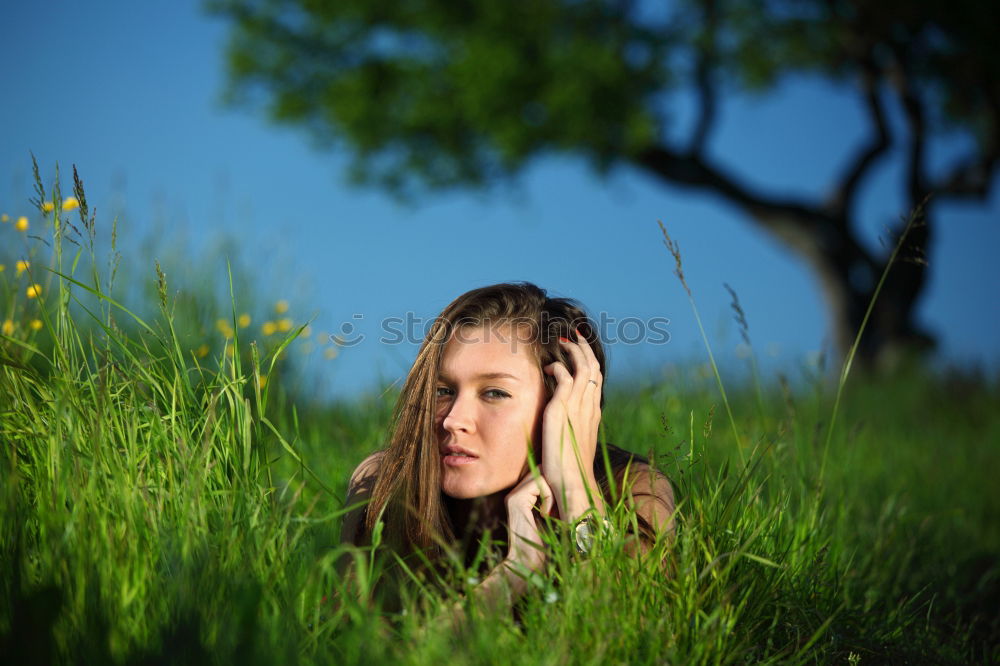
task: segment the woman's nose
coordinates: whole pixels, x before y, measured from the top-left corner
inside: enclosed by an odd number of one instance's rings
[[[456,396],[452,401],[445,409],[442,427],[447,431],[451,433],[458,431],[463,431],[469,433],[474,432],[475,428],[475,422],[472,416],[472,410],[469,400],[464,399],[460,396]]]

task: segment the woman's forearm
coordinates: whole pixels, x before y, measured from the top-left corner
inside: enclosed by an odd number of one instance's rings
[[[575,482],[566,486],[555,492],[555,499],[559,512],[559,517],[566,522],[572,523],[593,508],[600,517],[606,514],[603,499],[598,485],[592,474],[588,478],[581,478]]]
[[[486,578],[472,589],[470,596],[472,601],[480,606],[489,613],[497,613],[510,609],[513,605],[527,590],[528,583],[526,577],[527,573],[519,573],[516,565],[505,560],[488,574]],[[451,630],[460,631],[466,626],[467,614],[464,602],[455,602],[444,613]]]

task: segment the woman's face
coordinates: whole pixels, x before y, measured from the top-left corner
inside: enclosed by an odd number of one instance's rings
[[[438,377],[436,421],[443,493],[457,499],[467,499],[489,495],[513,486],[527,469],[527,450],[530,442],[540,445],[541,418],[546,402],[542,376],[529,341],[511,334],[511,326],[490,327],[466,327],[457,331],[445,348]]]

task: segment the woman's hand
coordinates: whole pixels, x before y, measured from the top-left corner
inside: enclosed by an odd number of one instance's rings
[[[534,513],[535,506],[543,517],[550,514],[553,504],[553,497],[551,487],[541,475],[535,476],[529,471],[508,494],[505,499],[508,515],[508,536],[509,544],[506,563],[525,568],[531,571],[538,571],[545,564],[546,556],[541,547],[541,541]]]
[[[600,401],[603,378],[598,361],[586,339],[577,332],[577,343],[561,338],[561,343],[574,360],[575,372],[572,376],[564,364],[557,361],[544,367],[544,371],[557,379],[557,386],[543,414],[541,467],[543,475],[550,485],[563,520],[572,521],[587,511],[592,503],[599,513],[603,513],[603,505],[593,471],[593,463],[597,447],[597,437],[601,414]]]
[[[529,471],[507,495],[505,499],[508,515],[508,553],[504,561],[492,570],[486,578],[473,589],[473,596],[485,607],[495,612],[510,608],[516,600],[525,594],[528,588],[528,573],[541,570],[548,558],[543,550],[534,512],[536,508],[541,515],[549,515],[553,505],[552,490],[541,475],[535,476]],[[465,627],[466,615],[461,604],[452,607],[446,615],[453,629],[457,630]]]

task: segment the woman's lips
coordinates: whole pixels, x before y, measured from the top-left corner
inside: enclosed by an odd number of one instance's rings
[[[442,450],[442,461],[445,465],[454,466],[460,466],[470,464],[479,459],[464,448],[455,445],[451,445]]]
[[[471,456],[451,454],[445,454],[442,458],[443,464],[451,466],[458,466],[470,464],[478,460],[477,458]]]

